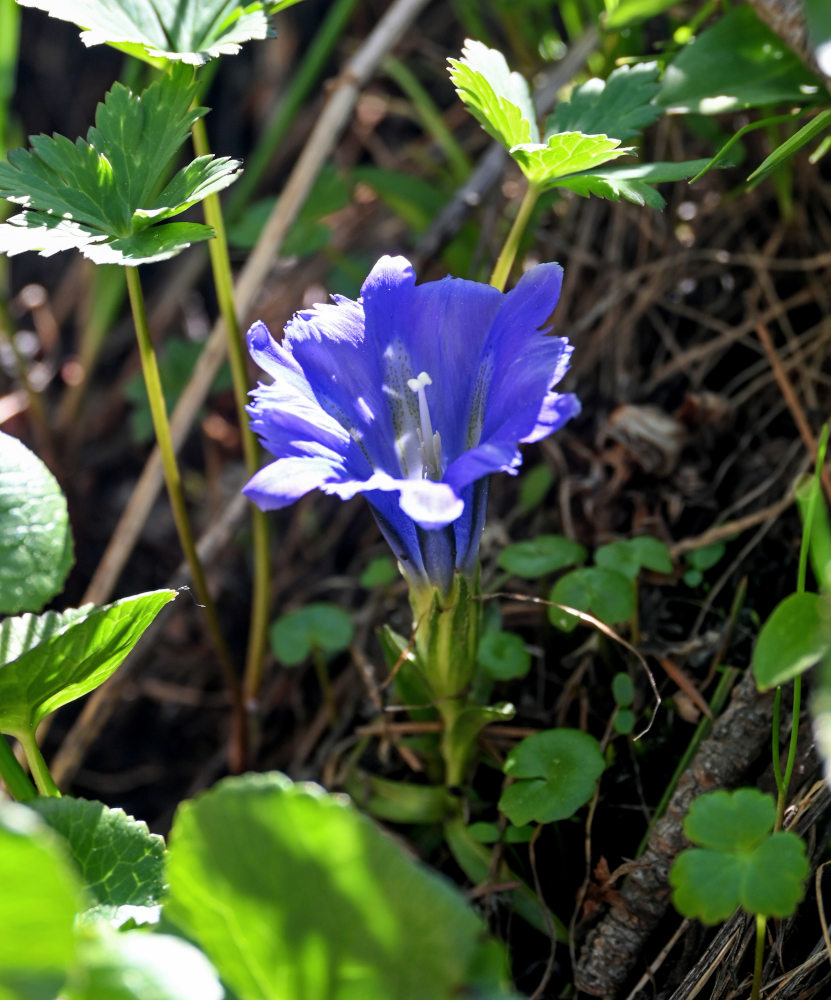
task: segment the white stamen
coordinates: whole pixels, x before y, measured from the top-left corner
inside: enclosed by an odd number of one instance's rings
[[[433,432],[425,390],[426,386],[432,385],[432,380],[427,372],[421,372],[417,377],[408,379],[407,384],[410,389],[418,395],[420,424],[419,437],[422,454],[424,478],[439,480],[441,476],[441,440],[438,432]]]

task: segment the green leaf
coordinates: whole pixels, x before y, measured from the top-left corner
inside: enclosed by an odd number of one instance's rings
[[[545,498],[554,481],[553,473],[547,465],[541,463],[526,471],[522,477],[519,489],[519,505],[522,512],[527,513],[539,506]]]
[[[831,599],[816,594],[804,592],[792,594],[779,603],[760,631],[752,657],[752,668],[759,690],[765,690],[786,683],[805,672],[821,660],[831,649]]]
[[[802,5],[808,28],[808,33],[816,63],[826,76],[831,76],[831,6],[824,0],[803,0]]]
[[[38,8],[57,18],[75,23],[82,28],[81,39],[85,45],[128,43],[130,54],[175,60],[200,65],[223,54],[236,54],[244,42],[269,37],[269,15],[298,1],[241,3],[237,0],[107,0],[106,4],[99,0],[17,0],[21,5]]]
[[[0,613],[13,614],[22,611],[39,611],[48,600],[61,590],[73,561],[73,551],[66,500],[57,482],[44,464],[16,438],[0,432]]]
[[[616,201],[622,198],[636,204],[661,210],[665,204],[664,198],[650,185],[686,179],[702,170],[711,161],[703,159],[676,163],[664,162],[603,167],[563,178],[556,182],[556,187],[565,187],[584,197],[592,195]]]
[[[65,992],[66,1000],[222,1000],[225,992],[211,963],[194,945],[175,936],[134,930],[117,933],[100,924],[84,931],[80,943],[78,968]]]
[[[606,81],[594,78],[575,88],[569,101],[560,102],[546,121],[545,138],[555,133],[576,132],[593,135],[606,135],[624,141],[634,137],[661,116],[663,108],[651,102],[658,90],[659,69],[656,63],[641,63],[631,66],[622,66],[612,72]]]
[[[603,22],[606,29],[616,31],[620,29],[647,19],[659,14],[675,4],[678,0],[620,0],[607,15]]]
[[[359,582],[362,587],[369,589],[388,586],[399,579],[399,573],[393,560],[387,556],[380,556],[372,559],[360,575]]]
[[[546,575],[562,568],[578,564],[584,561],[587,554],[585,548],[578,543],[561,535],[549,534],[506,546],[499,554],[498,563],[500,568],[522,578],[535,579]]]
[[[530,182],[543,188],[552,186],[562,177],[598,167],[618,157],[632,152],[631,147],[620,147],[620,140],[603,135],[585,135],[580,132],[568,132],[550,135],[545,143],[517,143],[510,149],[511,154]]]
[[[277,659],[287,666],[298,666],[306,660],[315,648],[328,655],[334,655],[348,648],[354,634],[354,624],[348,613],[336,605],[326,602],[317,602],[283,615],[271,627],[269,634],[272,651]]]
[[[692,568],[703,572],[715,566],[722,558],[726,550],[726,546],[724,542],[716,542],[716,543],[698,548],[684,554],[684,558],[688,565]]]
[[[58,837],[27,807],[0,801],[0,928],[0,996],[4,989],[16,1000],[46,1000],[57,995],[67,969],[75,954],[73,923],[77,912],[86,906],[80,882]]]
[[[614,675],[612,686],[612,691],[615,702],[618,706],[627,707],[631,705],[634,699],[634,686],[628,673],[620,672]]]
[[[670,872],[674,904],[681,913],[710,924],[726,920],[739,905],[752,914],[785,918],[793,912],[803,894],[803,882],[809,871],[804,841],[791,832],[771,833],[775,819],[775,806],[771,798],[752,788],[743,788],[733,792],[722,790],[702,795],[693,801],[684,823],[685,833],[692,842],[703,846],[680,853]]]
[[[618,541],[599,547],[595,553],[594,560],[597,565],[617,572],[634,581],[643,568],[666,574],[672,573],[673,567],[668,547],[658,539],[650,536],[638,536],[630,539]]]
[[[750,5],[742,5],[730,10],[683,49],[667,68],[656,101],[670,112],[717,114],[742,108],[787,103],[805,104],[814,100],[818,90],[818,82],[784,43],[759,20]]]
[[[164,605],[176,597],[176,591],[161,590],[124,599],[100,608],[89,606],[60,613],[47,612],[39,616],[27,615],[4,619],[0,628],[0,731],[12,735],[34,729],[43,718],[56,709],[95,689],[114,672]]]
[[[11,255],[27,250],[37,250],[46,255],[73,247],[96,262],[132,265],[166,259],[193,242],[210,238],[213,230],[200,224],[165,222],[211,193],[221,190],[237,178],[239,163],[225,158],[200,157],[182,169],[163,187],[170,162],[187,138],[193,122],[207,110],[191,107],[195,89],[192,71],[179,66],[137,96],[117,82],[98,106],[95,126],[88,130],[86,141],[79,138],[73,143],[62,135],[30,137],[31,149],[10,151],[7,163],[0,163],[0,194],[27,209],[0,226],[0,250]]]
[[[618,572],[600,567],[586,567],[572,571],[558,580],[550,591],[549,601],[574,608],[579,611],[590,612],[606,624],[611,626],[631,619],[635,609],[635,601],[632,582]],[[554,625],[564,631],[571,632],[580,621],[574,616],[558,608],[549,608],[549,618]]]
[[[394,996],[415,1000],[448,1000],[463,993],[471,965],[477,961],[484,928],[454,887],[416,862],[340,796],[327,795],[317,786],[294,785],[282,775],[258,774],[221,781],[214,789],[179,807],[173,826],[168,853],[169,893],[165,915],[203,949],[239,1000],[388,1000]]]
[[[515,826],[522,826],[530,822],[547,823],[569,817],[590,799],[594,792],[596,782],[606,766],[598,740],[588,734],[579,730],[562,728],[543,731],[526,738],[509,753],[504,766],[505,774],[518,780],[506,788],[498,803],[499,808]]]
[[[450,77],[461,99],[487,132],[508,149],[523,143],[538,143],[539,137],[535,111],[527,81],[518,73],[511,72],[502,53],[474,40],[466,39],[460,60],[449,59]]]
[[[64,796],[41,798],[27,802],[56,833],[63,837],[90,895],[95,902],[115,907],[126,906],[153,906],[160,902],[164,887],[163,876],[164,841],[162,837],[150,833],[145,823],[135,820],[120,809],[111,809],[102,803]]]
[[[508,680],[526,676],[531,665],[531,656],[521,638],[516,634],[504,631],[487,632],[480,638],[477,654],[478,664],[495,680]]]
[[[820,112],[809,122],[777,147],[748,177],[748,182],[752,183],[760,181],[797,152],[805,145],[824,132],[831,126],[831,109],[827,109]]]

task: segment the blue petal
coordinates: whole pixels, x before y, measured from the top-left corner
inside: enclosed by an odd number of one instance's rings
[[[289,505],[315,488],[322,488],[336,472],[332,462],[323,458],[299,457],[278,458],[257,472],[243,488],[243,493],[263,510],[275,510]]]

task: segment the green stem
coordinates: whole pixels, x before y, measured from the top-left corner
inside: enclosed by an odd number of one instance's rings
[[[330,723],[333,728],[337,726],[338,720],[338,711],[324,656],[319,646],[313,643],[311,654],[316,674],[326,708]]]
[[[761,982],[763,967],[766,919],[763,915],[756,915],[756,935],[754,965],[754,970],[751,1000],[759,1000],[761,989]]]
[[[158,366],[149,331],[143,294],[137,268],[127,267],[125,271],[129,296],[132,309],[141,362],[156,438],[160,453],[166,486],[181,546],[190,570],[195,593],[204,610],[209,632],[223,671],[234,709],[236,749],[234,753],[234,764],[241,766],[244,758],[243,725],[240,729],[244,715],[240,686],[231,654],[221,630],[215,605],[210,593],[204,571],[198,555],[186,507],[181,478],[169,425]]]
[[[785,809],[787,804],[787,794],[795,763],[798,740],[799,722],[801,706],[802,676],[798,675],[794,680],[792,716],[792,722],[788,752],[784,773],[777,783],[778,792],[775,831],[782,829]],[[775,762],[775,773],[779,772],[779,763],[778,758]],[[778,694],[780,689],[776,689]]]
[[[39,794],[46,796],[60,796],[60,791],[54,781],[42,755],[33,730],[28,728],[14,734],[23,748],[33,778]]]
[[[505,243],[499,256],[490,279],[490,284],[501,291],[504,290],[519,247],[520,242],[537,201],[541,192],[540,188],[533,184],[529,183]]]
[[[0,777],[11,795],[20,802],[36,797],[37,791],[18,761],[5,737],[0,733]]]
[[[205,221],[214,229],[215,237],[208,244],[216,293],[227,336],[227,346],[245,462],[249,477],[256,473],[260,464],[260,454],[256,438],[249,425],[245,407],[248,390],[245,350],[234,303],[233,280],[224,221],[219,196],[215,192],[204,199]],[[269,623],[270,567],[269,524],[265,513],[252,504],[253,583],[250,625],[243,689],[246,705],[256,701],[262,682],[267,644],[267,632]],[[193,141],[197,155],[208,155],[210,151],[204,120],[200,118],[193,125]]]

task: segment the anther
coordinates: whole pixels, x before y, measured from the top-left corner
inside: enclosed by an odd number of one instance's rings
[[[419,436],[421,447],[425,478],[436,480],[441,479],[441,440],[438,432],[433,432],[425,390],[426,386],[432,385],[432,380],[427,372],[421,372],[417,377],[408,379],[407,384],[410,389],[418,395],[420,426]]]

